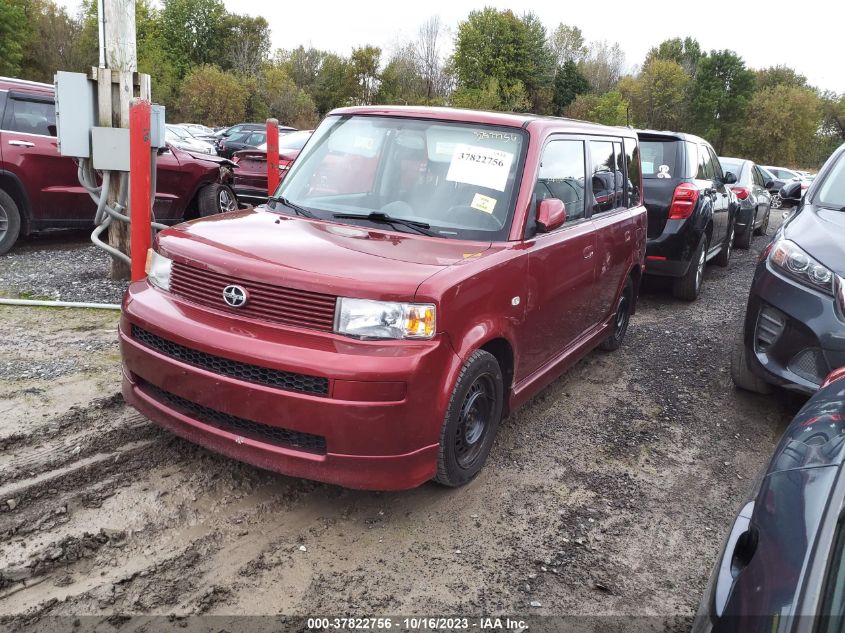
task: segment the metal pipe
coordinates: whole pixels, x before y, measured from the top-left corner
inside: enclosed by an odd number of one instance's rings
[[[106,68],[105,49],[105,15],[104,0],[98,0],[98,33],[99,55],[99,68]]]
[[[0,298],[0,305],[32,306],[43,307],[78,308],[93,309],[100,309],[121,310],[121,306],[116,304],[78,302],[55,301],[49,300],[36,300],[10,299]]]

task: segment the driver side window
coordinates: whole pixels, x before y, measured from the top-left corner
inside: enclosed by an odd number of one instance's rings
[[[557,198],[564,202],[566,208],[567,224],[585,218],[585,155],[584,142],[580,140],[553,140],[546,145],[542,156],[538,179],[535,189],[537,203],[546,198]]]

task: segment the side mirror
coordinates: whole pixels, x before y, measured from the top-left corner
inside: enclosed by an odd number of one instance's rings
[[[797,181],[792,181],[784,185],[780,190],[781,199],[799,203],[802,197],[801,181]]]
[[[774,188],[775,184],[773,180],[770,180],[766,182],[764,186],[767,190]]]
[[[558,228],[564,224],[566,220],[566,213],[565,204],[560,199],[552,198],[541,200],[537,208],[536,224],[538,232],[545,233],[550,232]]]
[[[728,171],[724,173],[724,183],[727,184],[734,184],[737,182],[737,178],[735,174],[729,171]]]

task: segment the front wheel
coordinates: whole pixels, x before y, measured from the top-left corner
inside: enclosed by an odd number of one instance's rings
[[[503,381],[501,369],[495,356],[483,350],[477,350],[469,358],[462,368],[451,397],[442,428],[438,453],[436,481],[444,486],[455,487],[462,486],[470,481],[480,472],[491,450],[503,409]]]
[[[198,208],[200,217],[204,217],[237,210],[238,206],[236,197],[234,193],[228,186],[218,183],[212,183],[203,188],[198,195]]]
[[[0,189],[0,255],[9,251],[15,243],[20,233],[21,225],[21,216],[15,201],[4,191]]]
[[[611,335],[600,343],[600,349],[608,351],[615,351],[620,347],[624,339],[629,323],[634,300],[634,293],[632,280],[628,278],[620,297],[615,316],[614,329]]]

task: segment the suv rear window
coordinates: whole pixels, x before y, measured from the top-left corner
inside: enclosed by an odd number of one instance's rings
[[[642,174],[644,178],[667,178],[680,177],[678,166],[678,149],[680,145],[680,141],[641,140],[640,145],[641,162]]]

